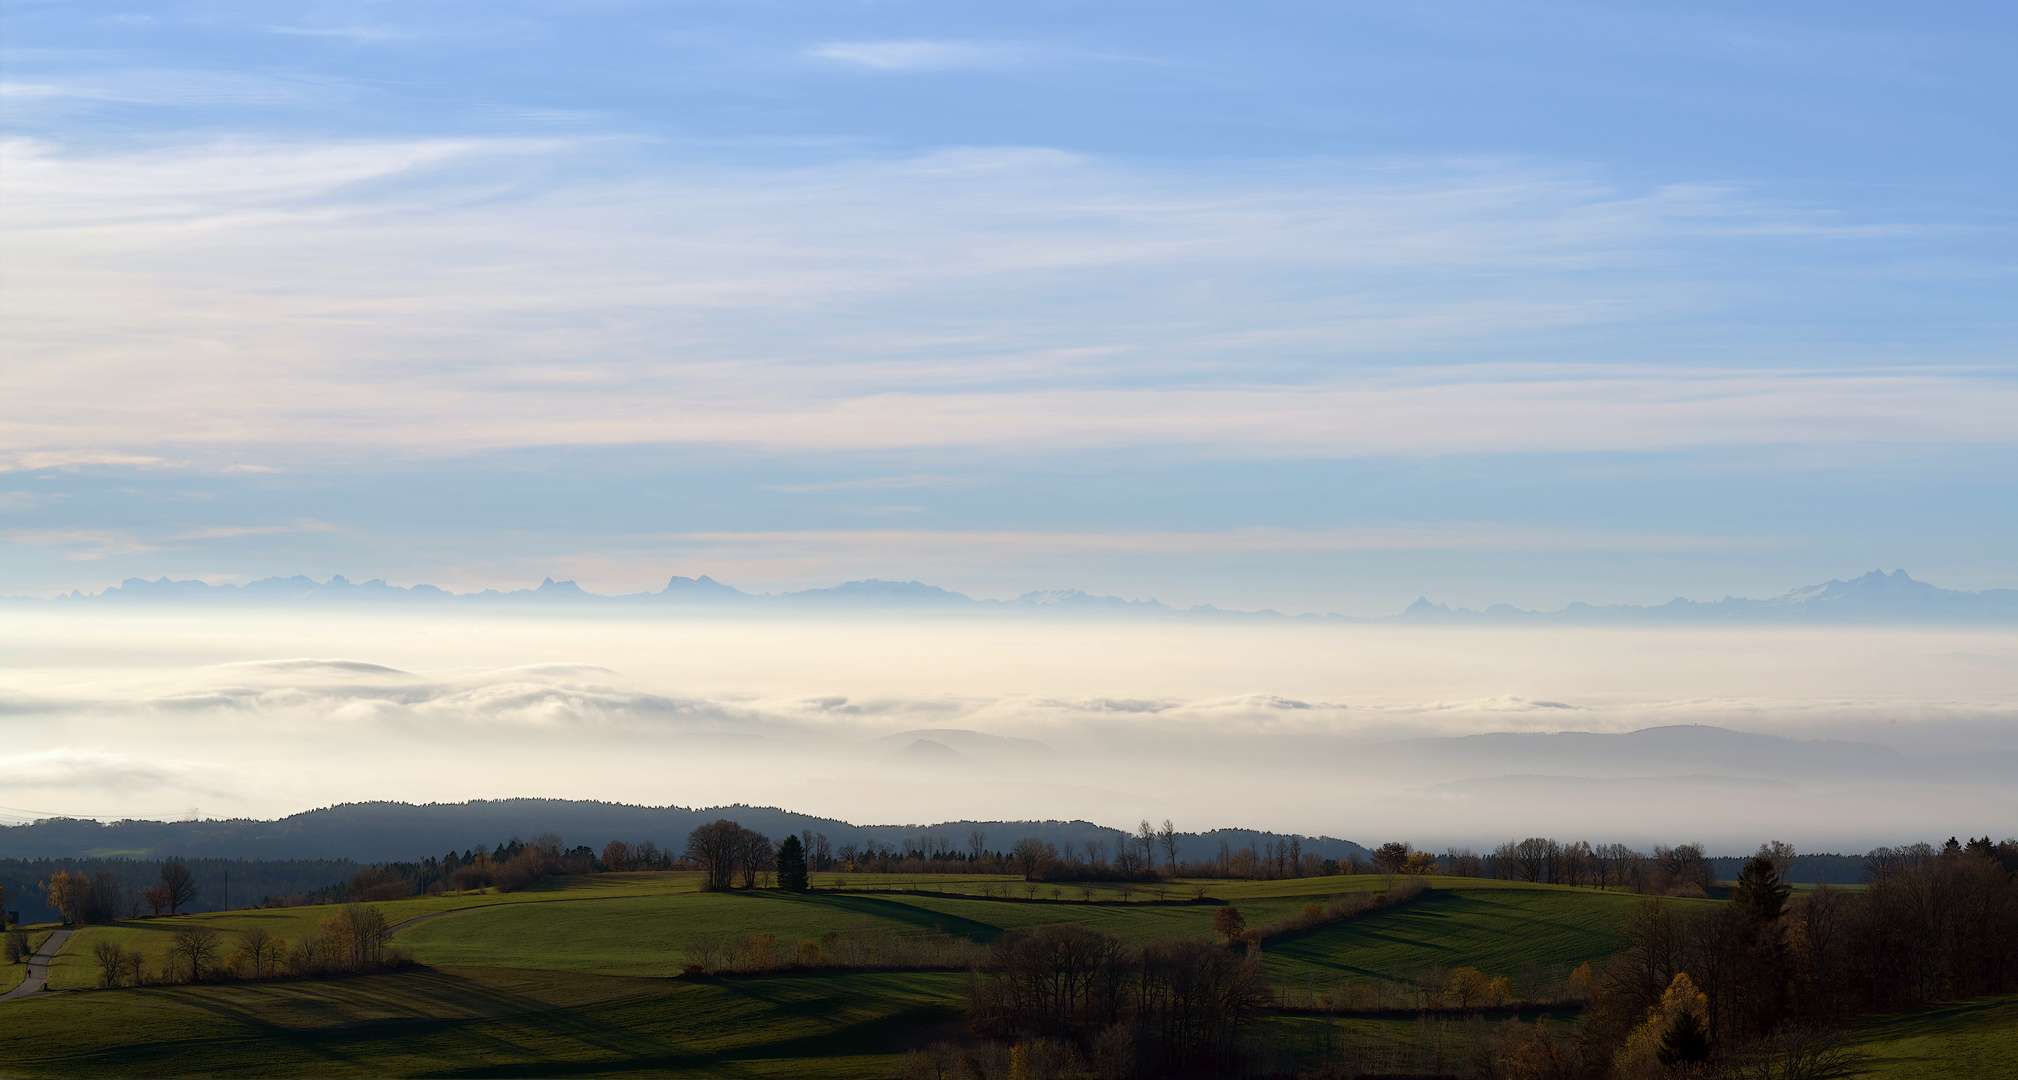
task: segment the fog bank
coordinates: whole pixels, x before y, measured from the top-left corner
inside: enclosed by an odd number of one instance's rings
[[[7,613],[0,623],[0,800],[10,821],[54,814],[103,817],[274,816],[352,799],[453,800],[521,795],[687,805],[764,803],[864,823],[1075,817],[1118,826],[1170,816],[1186,831],[1235,826],[1441,846],[1542,833],[1644,843],[1698,840],[1731,850],[1775,836],[1815,851],[2018,828],[2018,799],[2007,779],[2018,757],[2018,632],[1836,628],[1508,628],[938,620],[903,617],[688,618],[494,614],[164,611]],[[1467,740],[1482,733],[1630,732],[1679,724],[1777,736],[1766,740],[1706,729],[1600,739]]]

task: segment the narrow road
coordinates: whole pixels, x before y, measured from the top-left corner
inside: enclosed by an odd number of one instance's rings
[[[60,929],[53,932],[29,961],[27,973],[22,983],[14,989],[0,996],[0,1002],[27,996],[42,991],[47,981],[50,962],[73,932],[71,929]]]

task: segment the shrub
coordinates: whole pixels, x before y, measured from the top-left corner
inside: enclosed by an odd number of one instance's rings
[[[1332,897],[1328,905],[1304,904],[1298,914],[1250,932],[1251,937],[1262,939],[1310,929],[1372,911],[1412,901],[1429,891],[1429,886],[1420,880],[1404,879],[1398,881],[1385,893],[1353,893]],[[1225,934],[1225,930],[1220,928],[1216,916],[1215,931]],[[1221,908],[1221,912],[1233,909]]]
[[[817,967],[821,965],[824,955],[819,942],[809,939],[802,939],[795,945],[793,958],[796,966],[803,967]]]

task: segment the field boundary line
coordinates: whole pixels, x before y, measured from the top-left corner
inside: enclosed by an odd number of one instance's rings
[[[880,889],[848,887],[808,888],[807,894],[833,894],[879,896],[913,896],[1022,904],[1049,904],[1066,906],[1089,907],[1099,906],[1122,907],[1224,906],[1231,901],[1209,896],[1198,898],[1135,901],[1110,899],[1092,900],[1071,900],[1067,898],[991,896],[929,890]]]
[[[500,909],[550,903],[604,901],[647,898],[656,895],[676,896],[685,894],[668,893],[664,894],[636,894],[625,896],[606,896],[562,897],[506,903],[476,904],[425,914],[404,920],[387,928],[388,936],[445,916],[479,910]]]
[[[1272,1015],[1310,1017],[1386,1019],[1429,1017],[1444,1019],[1469,1017],[1473,1015],[1502,1016],[1564,1015],[1584,1012],[1588,1005],[1578,1003],[1541,1003],[1519,1002],[1506,1005],[1473,1007],[1464,1009],[1440,1008],[1339,1009],[1314,1006],[1270,1006],[1265,1010]]]

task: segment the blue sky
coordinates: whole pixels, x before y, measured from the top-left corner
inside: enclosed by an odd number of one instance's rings
[[[0,594],[95,589],[130,575],[237,579],[299,573],[514,588],[550,574],[616,592],[702,572],[757,590],[911,576],[989,596],[1057,587],[1282,610],[1392,611],[1414,597],[1532,605],[1758,594],[1883,566],[1963,589],[2018,585],[2018,382],[2014,382],[2014,16],[1995,5],[1145,4],[86,4],[19,0],[1,12],[0,313]]]

